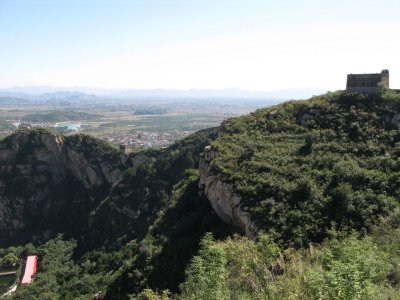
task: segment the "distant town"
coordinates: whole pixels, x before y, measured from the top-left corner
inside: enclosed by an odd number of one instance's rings
[[[181,130],[159,131],[134,130],[130,129],[130,130],[122,132],[105,134],[98,137],[112,144],[118,145],[123,144],[136,148],[166,147],[174,142],[187,136],[194,132],[193,130]],[[19,120],[8,120],[15,126],[15,130],[9,129],[3,129],[0,133],[5,136],[13,133],[16,129],[29,128],[45,128],[59,133],[70,134],[83,133],[91,129],[97,128],[105,122],[76,123],[70,122],[61,123],[37,122],[22,122]]]
[[[166,147],[198,130],[218,126],[224,119],[247,113],[261,107],[272,104],[273,100],[204,99],[200,101],[192,99],[176,99],[135,101],[131,100],[99,99],[100,98],[78,100],[69,98],[49,100],[47,95],[43,101],[39,98],[22,100],[17,97],[5,97],[0,95],[0,139],[22,128],[41,128],[67,135],[80,133],[87,134],[97,137],[117,146],[122,145],[128,145],[133,148],[141,149]]]

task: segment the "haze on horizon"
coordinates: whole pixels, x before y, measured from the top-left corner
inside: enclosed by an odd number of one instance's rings
[[[391,87],[400,88],[400,40],[397,36],[400,28],[400,2],[396,0],[338,0],[334,1],[298,0],[275,1],[255,0],[201,0],[172,0],[126,1],[120,0],[54,1],[48,0],[28,1],[0,0],[0,35],[1,39],[0,56],[0,88],[41,85],[52,86],[81,86],[120,89],[136,88],[141,89],[165,88],[172,89],[215,89],[234,88],[257,91],[265,91],[292,88],[318,87],[333,90],[344,88],[347,73],[359,73],[380,72],[383,68],[391,70]]]

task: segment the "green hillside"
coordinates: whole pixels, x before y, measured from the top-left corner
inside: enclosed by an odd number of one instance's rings
[[[25,253],[38,253],[40,258],[38,272],[33,284],[18,289],[11,299],[289,299],[400,299],[400,183],[398,179],[400,164],[400,96],[391,92],[385,91],[375,96],[342,93],[330,93],[302,101],[293,101],[259,110],[249,115],[224,121],[220,128],[200,131],[163,150],[149,150],[134,154],[127,160],[123,176],[102,194],[102,199],[92,211],[78,214],[88,223],[86,230],[64,230],[56,237],[26,246],[13,245],[0,251],[0,260],[12,252],[21,260]],[[211,165],[211,175],[231,184],[243,203],[241,207],[250,213],[258,229],[254,239],[246,238],[241,230],[221,221],[205,197],[199,194],[199,157],[205,146],[210,145],[217,154]],[[82,153],[91,166],[104,159],[104,155],[97,156],[96,142],[77,143],[72,137],[68,144]],[[87,143],[92,149],[84,149]]]
[[[399,210],[400,172],[399,150],[400,144],[399,123],[400,103],[398,95],[372,96],[353,94],[331,93],[304,101],[293,101],[277,106],[259,110],[247,116],[226,120],[223,125],[223,135],[213,145],[218,153],[213,170],[226,181],[234,183],[235,190],[240,194],[260,229],[264,229],[282,244],[299,247],[307,245],[309,241],[321,242],[332,227],[339,230],[348,230],[355,229],[365,233],[375,224],[381,222],[379,217],[386,217]]]

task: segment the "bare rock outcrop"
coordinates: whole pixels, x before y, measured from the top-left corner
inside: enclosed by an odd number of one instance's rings
[[[247,212],[243,204],[241,196],[236,193],[235,192],[232,184],[227,183],[221,180],[218,175],[214,175],[210,172],[212,167],[214,158],[217,156],[217,152],[212,149],[211,146],[207,146],[200,158],[199,169],[200,174],[199,191],[205,195],[210,202],[217,215],[225,222],[240,227],[249,237],[253,237],[257,229],[251,218],[251,214]]]

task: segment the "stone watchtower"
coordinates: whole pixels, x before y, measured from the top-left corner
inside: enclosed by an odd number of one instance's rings
[[[119,150],[121,154],[123,154],[127,155],[131,153],[132,151],[131,146],[128,144],[123,144],[119,145]]]
[[[383,87],[389,89],[389,71],[385,69],[381,73],[367,74],[347,74],[347,80],[346,91],[364,93],[370,93],[374,94],[378,92],[380,83]]]

